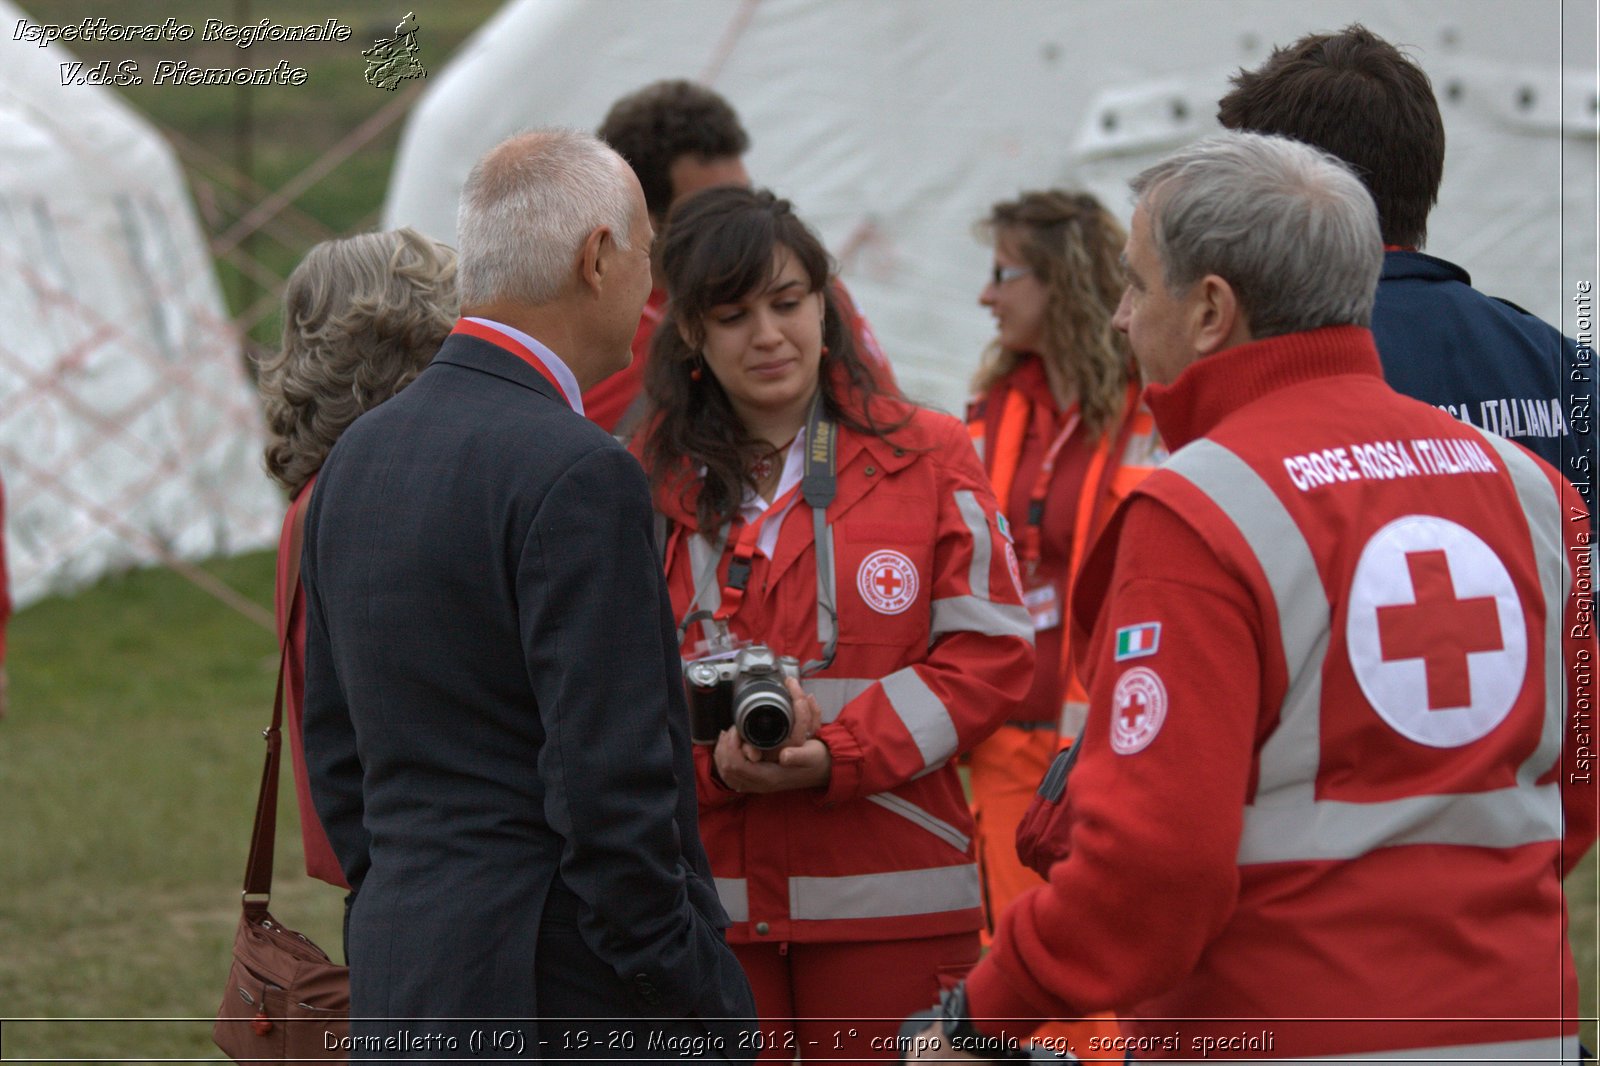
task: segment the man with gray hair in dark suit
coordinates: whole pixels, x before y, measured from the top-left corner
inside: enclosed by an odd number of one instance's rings
[[[459,217],[461,319],[433,361],[401,396],[354,423],[328,457],[307,516],[303,572],[307,595],[306,753],[315,803],[354,894],[346,929],[352,977],[352,1052],[401,1059],[506,1054],[545,1058],[679,1058],[685,1052],[752,1058],[745,1025],[754,1013],[747,980],[722,939],[725,922],[698,834],[694,780],[677,649],[643,471],[609,435],[582,416],[581,390],[623,367],[650,281],[651,225],[637,180],[617,154],[585,133],[549,129],[516,136],[491,150],[468,175]]]

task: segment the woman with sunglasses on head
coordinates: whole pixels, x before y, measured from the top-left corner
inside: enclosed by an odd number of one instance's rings
[[[632,445],[652,478],[673,612],[680,621],[695,731],[701,830],[731,925],[727,935],[755,990],[766,1058],[896,1057],[897,1020],[925,1006],[978,959],[982,915],[968,809],[954,761],[1005,717],[1031,676],[1031,633],[986,479],[959,422],[876,392],[830,292],[828,255],[786,202],[762,191],[723,187],[699,193],[674,210],[661,252],[670,304],[645,376],[653,411]],[[795,710],[775,727],[756,713],[736,719],[744,659],[731,657],[749,644],[792,658],[800,680],[783,682]]]
[[[1120,258],[1126,234],[1110,213],[1090,194],[1053,190],[1029,192],[994,206],[979,228],[993,243],[993,269],[978,301],[993,313],[997,330],[975,377],[968,423],[1016,542],[1026,600],[1035,631],[1037,667],[1023,704],[968,757],[990,931],[1011,901],[1044,879],[1018,860],[1016,828],[1057,751],[1072,741],[1083,724],[1087,698],[1069,659],[1067,607],[1080,561],[1122,497],[1164,454],[1148,412],[1140,405],[1138,372],[1124,338],[1111,324],[1125,284]]]

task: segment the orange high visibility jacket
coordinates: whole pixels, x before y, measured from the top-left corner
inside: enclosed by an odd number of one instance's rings
[[[1065,447],[1090,449],[1087,474],[1077,501],[1065,566],[1053,575],[1065,618],[1075,578],[1090,547],[1122,499],[1167,455],[1149,410],[1142,404],[1137,382],[1129,382],[1119,417],[1095,439],[1079,429]],[[1024,362],[968,407],[969,432],[984,463],[1001,506],[1006,511],[1014,534],[1021,530],[1029,515],[1009,506],[1020,471],[1025,483],[1031,482],[1043,459],[1042,448],[1023,459],[1030,428],[1037,418],[1055,418],[1054,404],[1037,358]],[[1065,741],[1080,732],[1088,701],[1073,665],[1067,625],[1062,624],[1058,660],[1050,664],[1042,643],[1039,668],[1055,668],[1060,679],[1060,711],[1056,725]]]

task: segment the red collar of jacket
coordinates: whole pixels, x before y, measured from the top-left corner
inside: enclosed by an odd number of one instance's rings
[[[1002,380],[1001,384],[1007,388],[1023,393],[1036,402],[1048,404],[1053,407],[1057,406],[1055,398],[1050,388],[1041,357],[1029,355],[1022,358],[1018,363]]]
[[[839,479],[838,493],[828,512],[831,521],[844,512],[886,474],[893,473],[915,461],[918,454],[930,450],[936,443],[930,433],[914,416],[905,426],[885,439],[840,428],[836,469]],[[663,488],[656,490],[656,508],[674,523],[693,531],[699,531],[696,509],[699,478],[689,480],[686,492],[683,480],[669,478]],[[913,415],[917,408],[900,399],[881,395],[872,401],[872,412],[880,424],[892,424]],[[634,438],[630,448],[642,461],[644,433]],[[858,471],[864,473],[869,467],[873,473],[860,478],[854,475]],[[858,406],[856,416],[862,417]]]
[[[1026,354],[1022,356],[1015,366],[981,394],[973,397],[968,406],[966,421],[970,424],[980,420],[985,424],[986,432],[991,435],[996,429],[1006,404],[1006,397],[1013,392],[1022,394],[1035,404],[1045,404],[1055,409],[1056,399],[1050,389],[1042,361],[1037,355]]]
[[[1227,415],[1273,392],[1316,378],[1353,374],[1381,375],[1381,367],[1371,332],[1362,326],[1335,326],[1250,342],[1203,358],[1188,366],[1171,385],[1149,384],[1144,395],[1168,449],[1174,451],[1209,432]]]

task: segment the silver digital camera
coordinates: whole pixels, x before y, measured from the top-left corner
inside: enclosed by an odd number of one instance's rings
[[[792,728],[794,708],[783,678],[800,676],[798,662],[793,657],[778,656],[766,645],[752,644],[731,653],[723,652],[686,663],[684,671],[692,741],[702,744],[714,744],[723,730],[734,727],[743,741],[760,750],[782,747]]]

